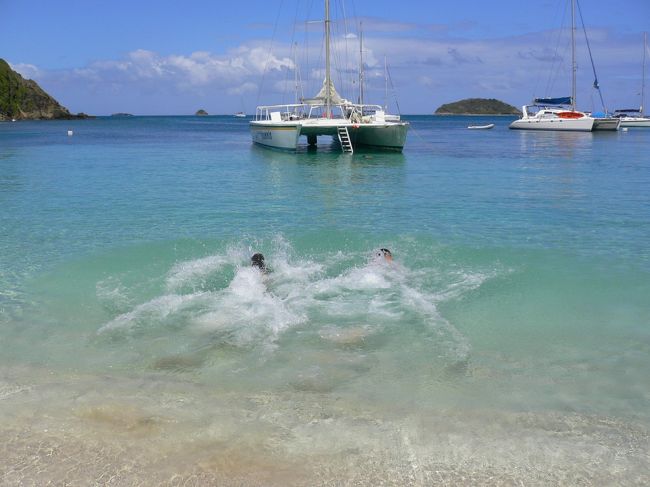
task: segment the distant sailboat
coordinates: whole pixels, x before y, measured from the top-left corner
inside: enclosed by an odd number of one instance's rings
[[[322,88],[314,98],[299,100],[303,103],[257,107],[255,119],[250,122],[252,141],[257,144],[268,147],[291,150],[296,150],[300,136],[305,136],[309,145],[315,146],[319,135],[328,135],[338,140],[343,152],[352,153],[356,147],[369,147],[381,149],[402,151],[405,142],[409,124],[401,120],[399,115],[387,115],[385,109],[378,105],[368,105],[363,102],[362,95],[358,103],[353,103],[340,96],[336,90],[331,76],[330,57],[330,29],[329,0],[325,0],[325,78]]]
[[[535,98],[533,105],[523,105],[522,110],[522,118],[511,123],[509,129],[535,130],[570,131],[593,131],[595,119],[585,113],[576,110],[576,74],[577,68],[575,56],[575,0],[571,0],[572,25],[571,30],[572,60],[572,93],[571,97],[549,98]]]
[[[647,33],[644,33],[644,45],[642,67],[641,101],[639,109],[623,109],[615,111],[616,116],[620,118],[621,127],[641,127],[650,128],[650,117],[644,116],[645,76],[645,72],[646,54],[648,50],[647,41]]]
[[[243,96],[241,98],[241,110],[234,113],[233,116],[239,118],[244,118],[247,116],[245,110]]]

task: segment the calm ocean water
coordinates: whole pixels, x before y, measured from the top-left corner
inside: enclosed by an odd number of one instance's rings
[[[507,130],[511,118],[409,117],[412,127],[404,154],[367,152],[345,155],[323,138],[317,152],[279,153],[251,146],[247,121],[230,117],[159,117],[101,118],[89,121],[0,123],[0,433],[0,483],[11,485],[57,482],[78,485],[357,485],[648,485],[650,478],[650,132],[639,128],[617,133],[541,133]],[[254,252],[263,252],[272,271],[265,278],[248,266]],[[383,246],[393,250],[393,265],[375,260],[374,251]],[[467,131],[468,123],[496,122],[494,130]]]

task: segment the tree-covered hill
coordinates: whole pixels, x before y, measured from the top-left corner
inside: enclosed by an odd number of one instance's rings
[[[0,120],[19,119],[58,119],[87,118],[84,114],[73,115],[48,94],[34,81],[25,79],[18,73],[12,70],[8,63],[0,58]]]
[[[457,115],[519,115],[521,112],[514,107],[499,100],[495,99],[470,98],[442,105],[435,112],[435,114],[444,115],[450,114]]]

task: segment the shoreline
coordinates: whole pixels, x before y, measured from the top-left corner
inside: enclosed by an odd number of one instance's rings
[[[148,374],[138,377],[59,373],[38,369],[0,367],[0,429],[5,440],[0,448],[0,477],[9,484],[43,484],[54,479],[66,483],[85,485],[108,482],[113,485],[184,485],[188,482],[217,485],[283,486],[294,485],[479,485],[494,484],[557,485],[648,485],[650,473],[642,466],[650,440],[649,426],[616,418],[557,411],[535,412],[466,408],[450,410],[423,409],[419,415],[380,409],[374,405],[355,402],[355,395],[287,392],[236,392],[209,388],[183,375]]]
[[[34,121],[60,121],[83,120],[88,120],[97,118],[97,116],[83,114],[85,115],[76,115],[57,117],[53,117],[49,118],[45,117],[41,118],[33,118],[29,117],[25,118],[21,117],[16,118],[14,117],[7,117],[3,115],[0,115],[0,122],[11,122]]]
[[[14,122],[30,122],[41,121],[45,122],[56,121],[86,120],[105,119],[125,120],[126,119],[143,118],[186,117],[206,119],[215,118],[229,118],[247,121],[253,117],[249,115],[244,119],[236,117],[230,114],[214,114],[198,116],[194,114],[149,114],[115,115],[109,114],[107,115],[87,115],[81,117],[77,116],[53,118],[16,118]],[[402,114],[403,117],[449,117],[458,116],[509,117],[520,117],[520,115],[498,114],[482,114],[464,113],[460,114],[448,113],[435,113],[433,114],[423,113],[417,114]],[[4,118],[0,117],[0,122],[11,122],[12,118]]]
[[[494,130],[484,137],[458,136],[469,125],[506,126],[513,118],[412,115],[413,137],[405,154],[355,153],[352,159],[327,139],[314,151],[264,151],[251,146],[247,122],[227,115],[199,119],[189,114],[110,121],[0,124],[0,157],[5,173],[0,192],[7,209],[7,226],[2,238],[0,384],[0,484],[15,485],[317,485],[650,485],[650,397],[644,387],[650,356],[646,352],[647,291],[650,281],[650,227],[643,218],[650,196],[639,189],[650,178],[650,167],[634,163],[650,142],[641,130],[614,137],[540,134]],[[252,253],[262,251],[273,273],[261,275],[249,265]],[[393,250],[393,265],[374,260],[381,246]]]

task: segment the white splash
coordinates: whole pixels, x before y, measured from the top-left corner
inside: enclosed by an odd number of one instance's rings
[[[184,295],[164,295],[153,299],[137,306],[131,311],[122,314],[102,326],[98,331],[99,334],[115,330],[127,330],[140,325],[149,323],[158,322],[178,312],[188,305],[203,297],[204,293]]]
[[[170,291],[176,291],[187,285],[193,285],[223,268],[229,261],[228,256],[215,255],[189,261],[182,262],[175,264],[169,272],[166,278],[166,288]]]
[[[478,287],[491,276],[487,274],[467,272],[444,276],[444,286],[432,289],[425,282],[436,269],[410,269],[397,260],[390,262],[363,254],[338,252],[321,256],[318,261],[296,256],[288,243],[280,238],[273,251],[265,253],[270,272],[265,274],[250,266],[250,255],[256,248],[242,246],[214,255],[175,264],[165,276],[164,284],[168,292],[117,316],[99,329],[99,333],[171,325],[199,336],[209,334],[208,340],[216,340],[236,346],[263,346],[275,343],[284,332],[299,326],[316,331],[321,339],[339,345],[360,344],[375,333],[392,329],[397,333],[406,320],[429,324],[451,355],[461,361],[469,356],[471,346],[463,335],[439,313],[437,306],[440,302],[461,297],[465,293]],[[225,276],[226,269],[234,274],[230,282],[217,289],[206,289],[198,286],[211,276]],[[183,290],[194,290],[183,295]]]

